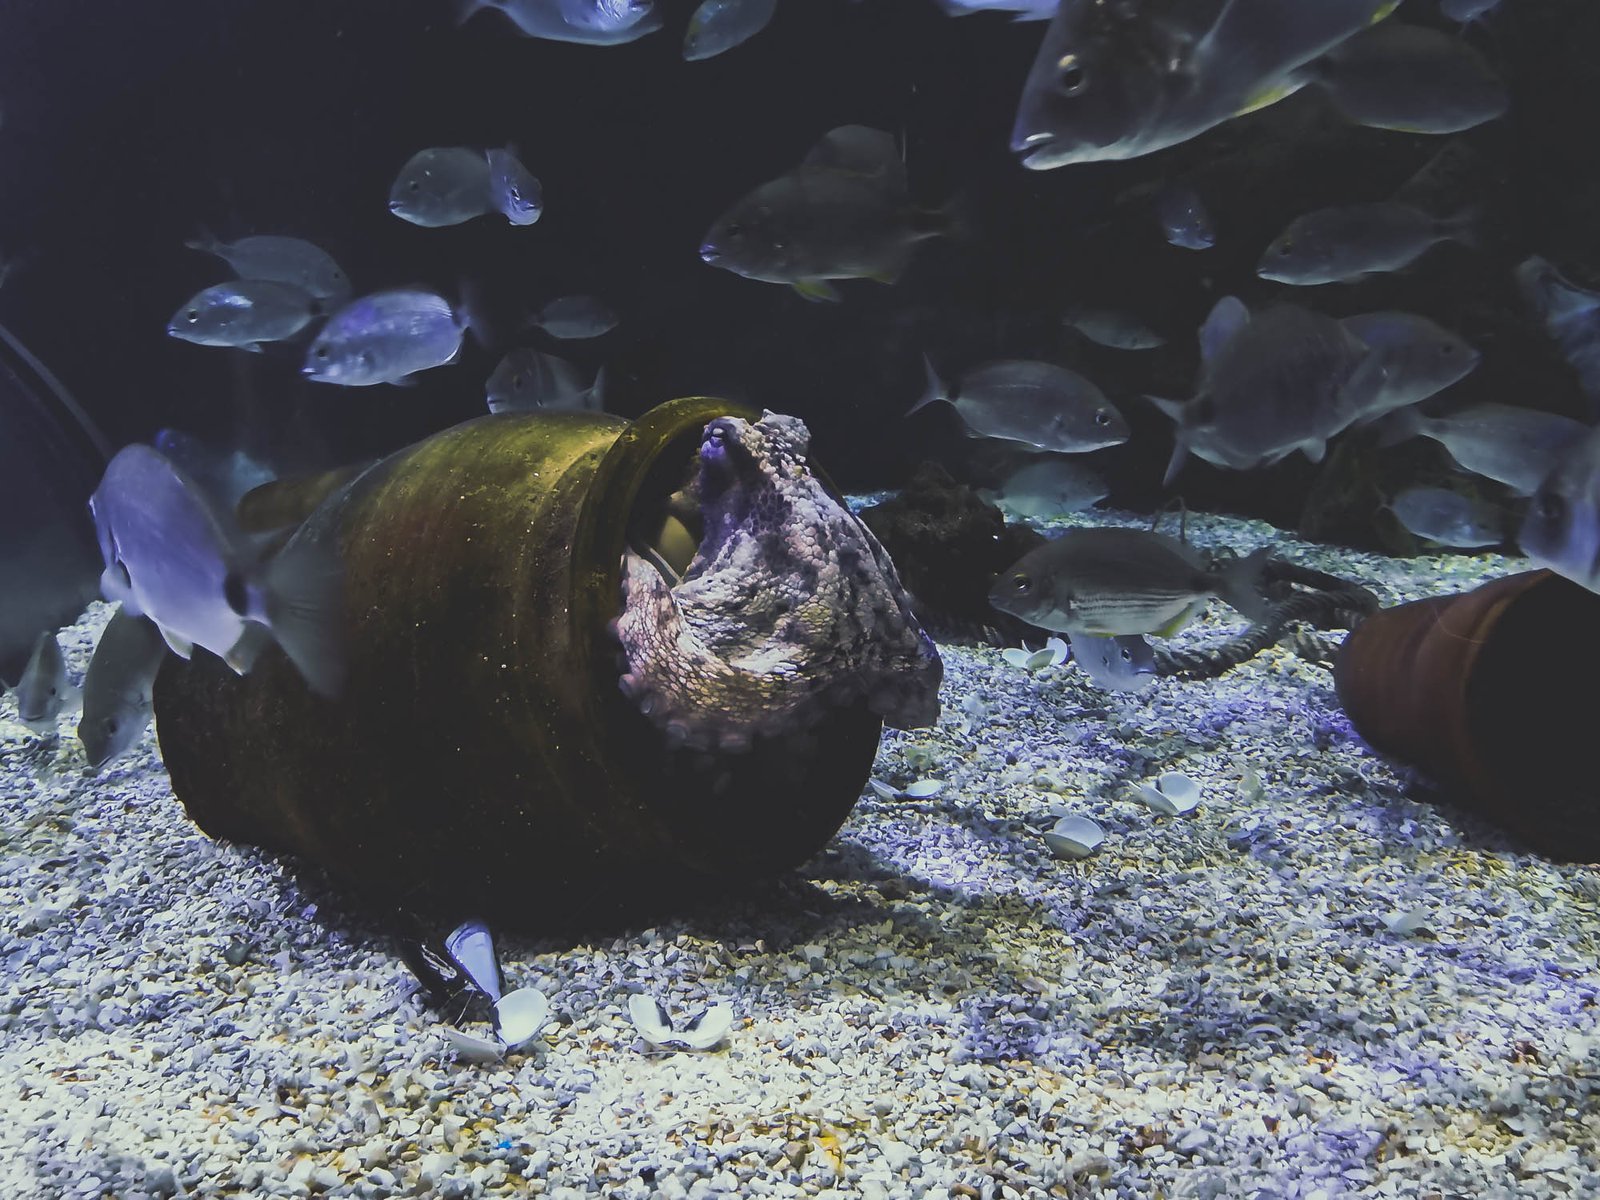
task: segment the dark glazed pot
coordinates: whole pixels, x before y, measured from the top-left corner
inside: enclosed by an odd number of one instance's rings
[[[1550,857],[1565,861],[1600,862],[1600,779],[1595,770],[1592,686],[1600,667],[1600,595],[1542,569],[1501,578],[1469,592],[1408,603],[1375,612],[1347,637],[1334,668],[1338,697],[1358,732],[1374,749],[1411,764],[1440,784],[1447,795]]]
[[[862,703],[837,709],[802,736],[761,740],[749,753],[710,754],[671,749],[619,691],[618,647],[606,627],[619,610],[619,562],[628,539],[647,535],[686,476],[706,423],[717,415],[760,416],[727,401],[691,398],[671,401],[630,422],[598,413],[509,414],[473,420],[400,450],[319,504],[299,535],[334,540],[344,560],[349,675],[336,701],[315,697],[276,648],[241,678],[212,656],[169,657],[155,684],[157,732],[175,793],[209,835],[301,854],[371,899],[421,909],[482,910],[498,923],[533,925],[556,903],[565,916],[675,882],[766,877],[791,869],[818,851],[844,821],[866,782],[882,724]]]

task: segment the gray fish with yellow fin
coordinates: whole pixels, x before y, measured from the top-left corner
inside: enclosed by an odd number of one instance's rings
[[[1073,528],[1026,554],[997,578],[988,595],[992,606],[1041,628],[1067,634],[1112,637],[1152,634],[1169,637],[1197,616],[1211,597],[1219,597],[1253,621],[1264,620],[1270,607],[1256,586],[1271,549],[1264,547],[1219,569],[1209,568],[1196,550],[1167,536],[1149,531],[1109,527]]]

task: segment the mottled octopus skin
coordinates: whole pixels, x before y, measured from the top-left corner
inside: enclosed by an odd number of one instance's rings
[[[862,698],[896,729],[932,725],[938,718],[942,661],[915,618],[891,561],[872,533],[829,494],[805,465],[810,432],[798,418],[767,412],[755,423],[726,416],[706,425],[694,487],[705,526],[701,542],[680,583],[672,587],[653,564],[631,552],[624,557],[623,610],[616,626],[628,665],[621,687],[670,738],[696,748],[734,750],[746,747],[753,736],[802,731],[830,706]]]

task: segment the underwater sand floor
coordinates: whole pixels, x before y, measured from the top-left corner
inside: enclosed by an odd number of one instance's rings
[[[1476,823],[1408,798],[1408,779],[1360,745],[1336,704],[1329,672],[1278,648],[1214,681],[1161,680],[1139,695],[1100,692],[1071,666],[1030,675],[988,648],[946,646],[945,712],[937,729],[886,735],[874,775],[892,786],[943,779],[932,799],[885,800],[869,790],[833,844],[772,896],[583,945],[499,937],[507,985],[543,988],[559,1021],[501,1064],[456,1063],[389,941],[331,919],[282,862],[201,836],[171,794],[152,739],[97,779],[83,779],[73,716],[50,743],[0,717],[0,1196],[259,1196],[846,1197],[1577,1197],[1600,1195],[1597,1010],[1600,885],[1591,869],[1546,863]],[[1367,583],[1388,603],[1469,587],[1527,564],[1494,556],[1394,560],[1297,542],[1258,522],[1190,515],[1190,540],[1245,551],[1270,538],[1285,557]],[[627,993],[645,989],[683,1013],[724,1001],[738,1016],[728,1042],[712,1053],[649,1052],[626,1017]],[[1090,859],[1055,860],[1038,835],[1065,812],[1093,816],[1110,835]],[[1166,769],[1199,781],[1204,801],[1185,817],[1158,816],[1131,793]],[[79,676],[107,607],[98,604],[61,640]],[[1217,603],[1180,641],[1223,637],[1236,615]],[[1137,525],[1137,515],[1097,512],[1093,521]]]

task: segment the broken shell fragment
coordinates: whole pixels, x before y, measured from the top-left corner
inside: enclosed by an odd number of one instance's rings
[[[654,999],[641,993],[629,997],[629,1014],[636,1028],[648,1045],[660,1048],[702,1050],[711,1048],[723,1040],[731,1029],[733,1016],[731,1008],[724,1005],[713,1006],[686,1024],[683,1030],[673,1030],[666,1010]]]
[[[1066,859],[1080,859],[1089,856],[1106,838],[1105,830],[1092,819],[1081,816],[1064,816],[1048,831],[1042,834],[1046,844],[1056,857]]]
[[[900,794],[898,790],[874,778],[868,780],[869,788],[880,798],[886,800],[897,800]]]
[[[508,1048],[514,1048],[525,1043],[537,1035],[550,1020],[550,1005],[547,997],[536,988],[524,987],[505,994],[496,1004],[496,1017],[499,1033]]]
[[[497,959],[491,935],[485,923],[477,919],[470,919],[456,928],[445,940],[445,947],[449,955],[476,987],[492,1000],[498,1002],[503,991]]]
[[[1056,637],[1050,637],[1042,649],[1030,651],[1023,647],[1010,647],[1002,650],[1002,657],[1011,666],[1033,672],[1061,665],[1068,656],[1069,648],[1066,642]]]
[[[1384,918],[1384,924],[1389,932],[1402,936],[1410,935],[1427,925],[1428,914],[1426,909],[1419,907],[1404,911],[1394,911]]]
[[[446,1039],[454,1050],[458,1058],[464,1061],[483,1062],[499,1061],[504,1055],[506,1047],[497,1039],[483,1039],[463,1032],[451,1026],[445,1026],[443,1030]]]
[[[1183,815],[1196,808],[1201,798],[1199,787],[1193,780],[1179,772],[1167,772],[1159,776],[1155,784],[1144,783],[1139,786],[1139,795],[1150,808],[1164,815]]]
[[[915,799],[930,798],[940,793],[946,785],[941,780],[923,779],[912,783],[900,793],[901,797]]]

